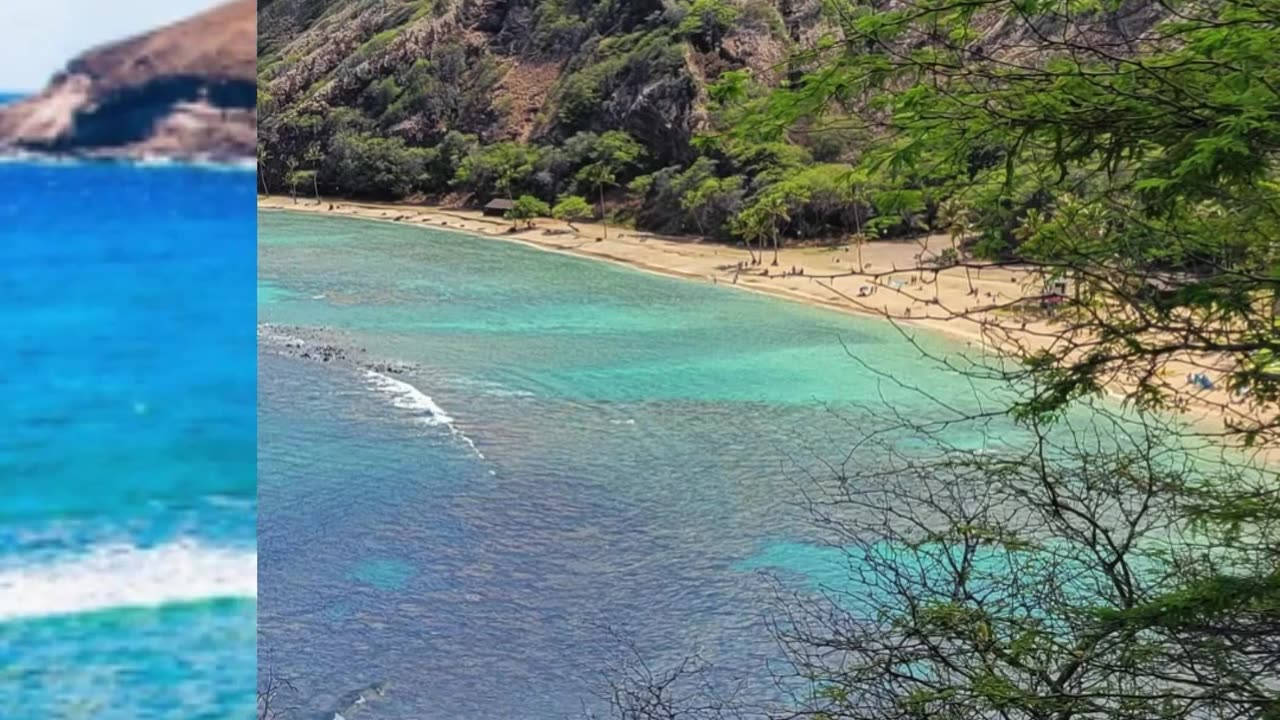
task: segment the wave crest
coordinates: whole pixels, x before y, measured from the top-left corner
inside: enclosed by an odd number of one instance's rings
[[[39,564],[0,566],[0,622],[135,608],[146,608],[211,600],[257,598],[257,553],[252,550],[209,546],[193,540],[181,540],[145,549],[123,544],[99,546],[82,555],[58,558]]]
[[[390,400],[391,404],[395,407],[413,412],[417,421],[421,424],[447,427],[452,435],[464,442],[479,459],[486,459],[473,440],[455,426],[455,419],[449,415],[429,396],[410,384],[371,370],[365,370],[365,377],[374,388]]]
[[[428,425],[451,425],[454,420],[427,395],[408,383],[395,379],[368,369],[365,376],[373,386],[389,398],[394,407],[419,413],[417,420]]]

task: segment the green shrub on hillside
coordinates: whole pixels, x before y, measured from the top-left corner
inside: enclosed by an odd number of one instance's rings
[[[546,202],[529,195],[522,195],[516,200],[512,209],[505,213],[506,218],[515,221],[523,221],[526,227],[532,227],[534,218],[551,216],[551,210]]]
[[[344,131],[333,139],[327,161],[331,168],[331,177],[340,178],[339,192],[353,196],[380,199],[400,199],[414,192],[435,151],[427,148],[408,148],[400,138],[385,138]]]
[[[458,167],[454,180],[455,187],[467,190],[482,198],[499,197],[511,198],[527,189],[532,174],[541,154],[540,148],[513,142],[503,142],[492,145],[479,147],[464,158]]]
[[[676,29],[677,33],[694,41],[702,50],[707,51],[718,47],[728,33],[732,30],[739,15],[738,8],[726,0],[694,0]]]

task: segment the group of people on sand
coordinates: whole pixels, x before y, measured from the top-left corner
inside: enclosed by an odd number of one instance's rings
[[[1194,385],[1203,390],[1210,390],[1214,389],[1214,384],[1204,372],[1196,372],[1187,374],[1187,383]]]

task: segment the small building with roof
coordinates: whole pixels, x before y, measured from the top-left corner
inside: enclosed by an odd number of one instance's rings
[[[483,215],[490,217],[505,217],[507,212],[513,209],[514,205],[514,201],[504,198],[497,198],[488,202],[483,209]]]

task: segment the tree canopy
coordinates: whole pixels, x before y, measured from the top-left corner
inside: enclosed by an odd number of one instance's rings
[[[787,86],[763,93],[748,73],[727,73],[715,90],[731,133],[715,143],[783,143],[823,126],[867,139],[843,176],[844,207],[869,199],[871,232],[897,232],[924,223],[956,238],[948,261],[975,270],[1015,266],[1071,285],[1057,323],[1037,343],[998,302],[983,311],[982,330],[1004,354],[941,362],[1007,388],[1014,400],[974,415],[939,405],[935,418],[902,418],[888,408],[842,457],[860,459],[815,478],[805,499],[847,574],[818,593],[783,596],[772,624],[790,662],[778,681],[787,690],[786,717],[837,719],[1280,718],[1280,485],[1273,465],[1279,425],[1280,196],[1280,6],[1267,1],[1124,3],[1071,0],[915,0],[886,4],[834,0],[825,6],[840,17],[839,29],[792,58]],[[654,682],[624,673],[615,696],[624,715],[646,697],[648,717],[777,717],[777,708],[734,707],[699,694],[630,692]],[[741,232],[762,237],[796,216],[827,184],[792,173],[755,195],[737,221]],[[1220,434],[1167,418],[1186,388],[1183,365],[1212,373],[1233,396],[1218,402],[1228,425]],[[1019,431],[1002,439],[988,435],[991,416],[1009,417]],[[982,454],[955,440],[961,426],[986,439]],[[1123,392],[1124,408],[1102,396],[1104,388]],[[662,688],[680,686],[681,678],[662,675]]]

